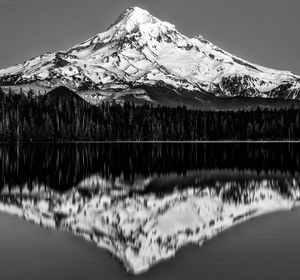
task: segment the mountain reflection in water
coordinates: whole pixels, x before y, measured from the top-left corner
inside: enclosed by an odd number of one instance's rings
[[[120,259],[126,268],[133,273],[141,273],[157,262],[174,256],[178,249],[188,243],[201,243],[229,227],[252,216],[280,209],[290,209],[298,204],[300,195],[299,188],[299,144],[56,144],[25,144],[21,145],[0,145],[1,181],[0,210],[15,214],[28,220],[46,227],[56,228],[70,231],[91,241],[100,247],[104,247]]]

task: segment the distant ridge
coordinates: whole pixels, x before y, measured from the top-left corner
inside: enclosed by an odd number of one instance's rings
[[[66,87],[62,86],[60,86],[56,88],[47,93],[45,97],[50,100],[53,101],[63,101],[72,100],[85,103],[85,101],[74,92]]]

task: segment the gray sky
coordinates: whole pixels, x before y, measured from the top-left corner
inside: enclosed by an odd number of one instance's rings
[[[252,62],[277,69],[290,70],[300,75],[300,34],[299,30],[300,24],[300,0],[294,0],[0,0],[0,69],[15,64],[46,52],[66,49],[94,35],[103,31],[127,8],[131,6],[138,6],[147,10],[156,17],[174,24],[180,32],[191,37],[200,34],[222,48]]]

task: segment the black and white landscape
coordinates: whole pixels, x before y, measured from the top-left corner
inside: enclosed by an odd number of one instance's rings
[[[300,166],[300,76],[288,71],[277,70],[258,65],[222,49],[202,36],[186,36],[172,24],[139,7],[131,7],[120,13],[105,30],[80,43],[60,51],[53,50],[10,67],[1,67],[0,78],[0,238],[6,241],[0,247],[0,279],[15,279],[106,279],[168,279],[194,278],[213,279],[298,279],[294,261],[300,257],[299,240],[290,238],[300,232],[300,226],[294,226],[299,218],[300,184],[299,170]],[[24,253],[27,242],[38,242],[46,231],[58,234],[42,242],[45,249],[36,245],[33,255]],[[99,253],[99,264],[93,267],[83,259],[95,259],[93,248],[110,255],[109,261]],[[19,2],[3,0],[0,4],[5,10],[18,13]],[[76,266],[74,247],[68,245],[73,237],[80,248],[80,264]],[[42,3],[33,5],[30,1],[27,6],[38,11],[47,19]],[[49,262],[53,269],[43,263],[57,243],[61,244]],[[117,9],[104,1],[107,12]],[[23,228],[24,221],[32,224],[29,231]],[[68,7],[77,12],[80,4]],[[17,246],[20,235],[23,239],[22,245]],[[62,4],[58,9],[64,12],[66,7]],[[251,224],[246,221],[259,216]],[[231,233],[236,244],[230,243]],[[14,256],[23,260],[14,262]]]

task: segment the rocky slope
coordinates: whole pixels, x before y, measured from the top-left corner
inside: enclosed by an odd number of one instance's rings
[[[199,101],[203,95],[222,97],[240,96],[245,97],[264,97],[286,99],[300,99],[300,77],[285,71],[279,71],[255,65],[224,51],[200,36],[189,38],[177,31],[174,25],[159,20],[140,8],[128,8],[105,32],[98,34],[84,42],[66,50],[50,53],[33,58],[21,64],[0,70],[0,86],[23,87],[25,92],[30,88],[37,92],[42,93],[60,85],[66,86],[73,90],[77,91],[90,102],[95,103],[111,99],[118,100],[130,95],[137,101],[158,102],[149,95],[149,88],[159,89],[165,88],[174,96],[186,96],[190,98],[190,103]],[[165,98],[171,102],[172,97],[168,96]]]

